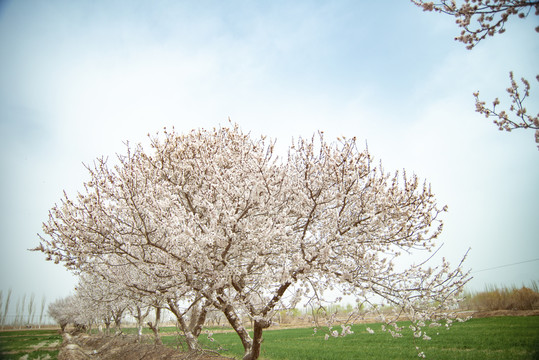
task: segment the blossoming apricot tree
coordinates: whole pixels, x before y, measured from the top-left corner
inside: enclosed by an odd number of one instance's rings
[[[92,320],[99,323],[101,320],[105,325],[107,334],[109,334],[111,324],[113,324],[116,333],[121,333],[121,321],[126,309],[131,305],[130,297],[125,292],[122,287],[115,285],[96,275],[88,273],[82,273],[79,277],[79,281],[75,290],[76,297],[79,301],[80,307],[79,312],[90,312],[93,316]],[[87,325],[91,326],[92,321]]]
[[[48,305],[48,315],[57,322],[60,327],[62,333],[64,332],[67,325],[71,323],[75,322],[75,315],[73,303],[74,303],[74,296],[63,298],[58,299]]]
[[[186,297],[222,311],[244,346],[244,359],[259,358],[263,330],[270,326],[273,315],[282,308],[293,307],[302,297],[320,301],[330,288],[361,298],[376,294],[409,315],[419,330],[425,320],[443,315],[454,303],[467,278],[460,266],[452,270],[446,261],[435,268],[423,263],[400,270],[395,261],[402,253],[435,250],[434,240],[442,230],[441,214],[446,208],[438,206],[429,186],[404,173],[387,174],[380,166],[374,165],[370,154],[357,148],[355,139],[339,139],[337,143],[327,143],[321,133],[311,139],[300,139],[289,148],[287,157],[280,159],[274,155],[274,142],[265,138],[253,139],[236,126],[211,130],[196,130],[184,135],[168,131],[151,139],[151,151],[147,152],[141,146],[127,147],[127,154],[118,157],[118,164],[111,168],[104,159],[96,161],[83,191],[73,200],[67,196],[51,210],[38,250],[47,254],[48,258],[74,269],[88,269],[96,263],[108,264],[111,258],[129,264],[152,279],[153,291],[165,294],[181,290]],[[253,323],[253,336],[245,329],[242,319],[246,315]]]

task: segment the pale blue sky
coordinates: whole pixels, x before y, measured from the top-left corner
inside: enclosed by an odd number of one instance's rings
[[[504,35],[491,38],[470,52],[452,39],[459,32],[452,18],[421,11],[406,0],[378,1],[31,1],[3,1],[0,6],[0,133],[1,139],[0,290],[14,289],[14,296],[33,293],[52,299],[71,293],[74,282],[61,266],[46,262],[43,255],[25,250],[37,245],[42,222],[47,219],[47,212],[61,197],[64,190],[73,195],[87,178],[82,164],[123,150],[122,141],[144,142],[147,133],[155,133],[165,125],[184,132],[193,128],[226,125],[228,116],[254,135],[265,134],[277,139],[280,151],[284,152],[294,136],[310,136],[319,129],[325,131],[327,139],[356,136],[388,170],[404,169],[429,180],[441,204],[447,204],[442,253],[455,263],[471,247],[467,266],[477,272],[469,287],[481,290],[486,284],[517,285],[539,279],[539,260],[481,272],[490,268],[539,258],[539,186],[539,155],[531,132],[502,133],[474,111],[473,91],[481,90],[482,97],[489,102],[507,88],[509,70],[533,80],[538,71],[539,35],[533,31],[538,19],[514,20]],[[535,85],[527,109],[539,111],[539,86]]]

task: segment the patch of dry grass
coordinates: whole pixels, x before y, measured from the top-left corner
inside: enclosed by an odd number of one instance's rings
[[[489,311],[500,310],[534,310],[539,309],[539,291],[537,283],[533,282],[530,287],[522,286],[521,288],[511,287],[488,287],[484,292],[469,292],[465,294],[465,299],[461,304],[461,308],[467,310]]]

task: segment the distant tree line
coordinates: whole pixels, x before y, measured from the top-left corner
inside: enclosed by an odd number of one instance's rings
[[[25,294],[17,299],[14,308],[10,308],[10,304],[12,297],[12,289],[9,289],[4,298],[4,293],[0,289],[0,325],[2,329],[8,326],[23,328],[21,327],[40,327],[44,324],[44,320],[49,319],[45,312],[46,306],[46,296],[41,297],[41,302],[37,302],[36,299],[35,294],[32,293],[29,297]],[[13,311],[10,314],[10,309]]]

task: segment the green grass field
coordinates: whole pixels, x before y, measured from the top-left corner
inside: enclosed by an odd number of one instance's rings
[[[18,360],[22,357],[26,355],[28,360],[33,359],[56,359],[58,355],[58,348],[62,341],[62,337],[55,328],[48,330],[32,330],[10,331],[0,331],[0,360]]]
[[[428,359],[539,359],[539,317],[495,317],[491,318],[473,319],[463,323],[456,323],[451,330],[439,329],[440,335],[436,335],[436,329],[431,329],[432,341],[414,340],[408,335],[402,338],[393,338],[387,333],[379,331],[380,325],[373,324],[353,326],[354,334],[343,338],[335,338],[325,341],[324,334],[320,332],[313,336],[313,329],[286,329],[265,331],[261,358],[269,360],[322,359],[418,359],[416,345],[424,351]],[[17,359],[28,354],[28,359],[36,359],[48,355],[52,359],[56,359],[58,351],[42,349],[62,340],[56,330],[29,330],[27,331],[8,331],[0,332],[0,359]],[[214,342],[210,342],[205,334],[200,335],[200,341],[209,349],[223,348],[228,351],[221,351],[222,355],[241,358],[243,351],[240,341],[234,332],[213,334]],[[174,347],[179,346],[175,327],[162,328],[162,339],[165,344]],[[366,330],[367,326],[375,330],[376,334],[369,334]],[[123,329],[124,333],[134,333],[136,329]]]
[[[473,319],[463,323],[457,323],[449,331],[438,328],[441,335],[436,335],[436,330],[431,329],[432,341],[418,340],[414,341],[409,335],[402,338],[393,338],[390,334],[378,331],[374,334],[368,334],[365,327],[370,326],[374,331],[379,329],[381,325],[357,325],[353,327],[354,334],[343,338],[335,338],[325,341],[322,334],[313,335],[312,329],[289,329],[265,332],[261,358],[274,360],[281,359],[336,359],[418,359],[416,345],[426,354],[427,358],[438,359],[539,359],[539,317],[496,317],[494,318]],[[223,353],[241,358],[242,348],[235,334],[214,334],[215,341],[211,345],[206,336],[200,336],[201,341],[211,348],[220,346],[230,351]]]

